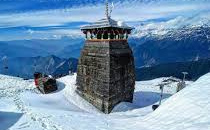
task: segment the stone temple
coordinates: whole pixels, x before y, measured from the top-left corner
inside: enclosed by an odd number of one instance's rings
[[[81,56],[79,60],[78,68],[77,73],[77,78],[76,82],[77,88],[76,92],[82,97],[92,104],[97,108],[103,112],[107,114],[111,112],[115,105],[121,102],[132,102],[133,98],[134,89],[135,83],[135,71],[133,54],[127,42],[128,36],[131,32],[132,28],[120,22],[111,19],[110,14],[108,10],[108,1],[106,4],[106,17],[92,24],[81,27],[82,32],[85,34],[86,40],[83,50],[81,52]]]

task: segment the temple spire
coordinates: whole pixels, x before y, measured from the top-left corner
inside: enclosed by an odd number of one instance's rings
[[[109,7],[108,0],[106,0],[106,6],[105,13],[107,20],[110,16],[109,15]]]

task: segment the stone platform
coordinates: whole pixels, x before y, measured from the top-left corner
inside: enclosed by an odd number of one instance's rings
[[[80,95],[93,105],[100,110],[105,113],[110,113],[114,106],[123,101],[128,102],[132,102],[133,98],[134,89],[135,83],[135,75],[134,60],[132,52],[126,40],[121,40],[87,40],[81,53],[81,56],[79,60],[77,75],[77,93]]]

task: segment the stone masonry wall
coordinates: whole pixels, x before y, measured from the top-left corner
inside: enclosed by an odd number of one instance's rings
[[[87,41],[81,53],[81,56],[79,60],[77,75],[77,93],[79,94],[97,108],[105,113],[110,113],[114,106],[123,101],[132,102],[133,98],[134,89],[135,83],[134,60],[132,52],[128,45],[127,40],[107,40],[105,41]]]

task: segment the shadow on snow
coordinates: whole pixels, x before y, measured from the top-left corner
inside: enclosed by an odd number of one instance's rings
[[[159,102],[160,98],[160,93],[154,92],[146,92],[148,91],[143,92],[139,91],[134,93],[133,103],[124,102],[119,104],[120,105],[117,105],[113,112],[123,112],[136,109],[147,107],[152,105],[158,102]],[[163,95],[162,99],[168,98],[169,97],[173,95],[169,94],[163,93]]]
[[[54,93],[57,93],[61,91],[65,88],[65,84],[61,82],[57,81],[57,86],[59,88],[55,91],[50,94]]]
[[[20,113],[6,112],[1,112],[0,110],[0,129],[2,130],[6,130],[10,128],[12,126],[17,122],[18,122],[18,121],[22,116],[24,114]]]

